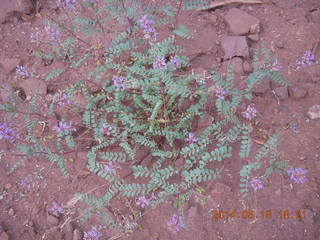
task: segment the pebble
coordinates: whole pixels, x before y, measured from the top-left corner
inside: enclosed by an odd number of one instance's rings
[[[7,190],[10,190],[12,188],[12,184],[11,183],[7,183],[5,186],[6,191]]]
[[[80,230],[79,229],[75,229],[73,232],[73,240],[81,240],[82,238],[82,234]]]
[[[261,82],[253,88],[253,93],[259,94],[263,94],[264,93],[270,89],[270,79],[268,78],[263,78]]]
[[[285,47],[285,43],[281,40],[277,40],[275,43],[276,47],[279,49],[283,49]]]
[[[7,233],[6,232],[2,232],[0,235],[0,240],[9,240],[9,237]]]
[[[48,225],[52,227],[53,226],[54,226],[58,225],[59,221],[59,219],[49,214],[47,214],[47,221]]]
[[[224,56],[224,60],[228,60],[231,59],[236,56],[237,57],[249,58],[249,48],[246,39],[246,37],[242,36],[226,36],[228,37],[224,37],[221,41],[221,46],[225,54]]]
[[[320,105],[314,105],[310,107],[309,108],[307,114],[307,116],[311,119],[316,119],[320,118]]]
[[[308,93],[307,89],[302,87],[296,86],[292,86],[290,87],[289,88],[289,93],[290,97],[292,97],[294,99],[298,100],[304,98],[307,94]]]
[[[288,88],[286,87],[279,87],[274,90],[276,95],[280,100],[284,100],[288,98],[289,96],[288,92]]]
[[[260,38],[258,34],[250,34],[249,36],[248,34],[248,39],[252,40],[253,42],[257,42],[261,39]]]
[[[66,224],[65,225],[63,229],[64,239],[65,240],[73,240],[73,227],[71,223],[70,222]]]
[[[12,208],[10,208],[8,212],[9,217],[10,216],[14,216],[15,214],[14,209]]]
[[[243,65],[243,69],[245,73],[250,74],[252,71],[253,73],[253,67],[248,61],[244,61]]]
[[[237,8],[231,8],[226,14],[224,18],[224,19],[228,26],[230,31],[233,35],[244,35],[250,32],[255,25],[259,25],[260,23],[259,19],[249,14],[244,11]]]

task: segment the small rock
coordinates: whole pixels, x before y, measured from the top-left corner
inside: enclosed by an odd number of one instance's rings
[[[288,88],[286,87],[279,87],[274,90],[276,95],[280,100],[284,100],[288,98],[289,96],[288,92]]]
[[[73,240],[82,240],[82,234],[80,230],[79,229],[75,229],[73,232]]]
[[[314,211],[318,211],[316,210],[320,209],[320,199],[318,198],[313,198],[310,202],[310,204],[309,204],[313,209]]]
[[[0,240],[9,240],[9,237],[7,233],[6,232],[2,232],[0,235]]]
[[[73,240],[73,227],[71,223],[70,222],[66,224],[65,224],[63,228],[64,240]]]
[[[7,183],[5,186],[6,191],[7,190],[10,190],[12,188],[12,184],[11,183]]]
[[[320,118],[320,105],[314,105],[310,107],[309,108],[307,114],[310,119],[316,119]]]
[[[306,88],[296,86],[292,86],[290,87],[289,88],[289,94],[291,98],[296,99],[296,100],[301,99],[306,96],[308,92]]]
[[[248,31],[252,34],[256,34],[260,33],[260,24],[254,24],[256,25],[252,25],[250,28],[250,31]]]
[[[40,80],[34,79],[25,79],[20,85],[23,89],[26,95],[28,96],[32,96],[37,93],[41,95],[46,95],[47,93],[47,87],[46,83]]]
[[[259,25],[260,23],[259,19],[256,18],[241,10],[237,8],[231,8],[227,13],[224,18],[229,27],[230,32],[235,35],[244,35],[250,32],[251,28],[255,25]]]
[[[7,74],[9,74],[16,70],[16,66],[19,65],[20,61],[20,59],[16,58],[0,58],[0,66],[1,64]]]
[[[276,47],[279,49],[283,49],[285,47],[285,43],[281,40],[277,40],[275,43]]]
[[[312,21],[316,23],[320,23],[320,10],[315,10],[317,11],[312,11],[310,14]]]
[[[253,89],[253,93],[258,94],[262,94],[269,90],[270,88],[270,79],[268,78],[263,78],[260,84],[256,85]]]
[[[58,225],[59,221],[59,219],[49,214],[47,214],[47,222],[50,227],[52,227]]]
[[[275,191],[275,195],[280,196],[282,191],[280,190],[282,189],[278,189]]]
[[[242,76],[244,73],[243,67],[243,63],[242,59],[238,57],[235,57],[228,61],[223,62],[222,67],[222,72],[225,73],[226,73],[231,64],[233,67],[233,72],[234,74],[238,74]]]
[[[253,66],[247,61],[246,60],[243,64],[243,69],[245,73],[250,74],[253,70]]]
[[[248,45],[246,39],[246,37],[242,36],[227,36],[229,37],[224,37],[221,42],[221,46],[225,54],[224,56],[224,60],[232,59],[234,57],[241,57],[248,58],[249,56],[249,50]]]
[[[222,183],[216,183],[213,190],[210,192],[214,195],[227,194],[231,192],[231,187],[228,186]]]
[[[9,217],[10,216],[14,216],[15,214],[14,210],[12,209],[14,208],[10,208],[8,212]]]
[[[261,39],[260,38],[258,34],[250,34],[249,36],[248,34],[248,39],[252,40],[253,42],[257,42]]]

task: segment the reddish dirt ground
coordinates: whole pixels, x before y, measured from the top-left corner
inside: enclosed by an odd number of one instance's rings
[[[32,159],[10,175],[6,173],[21,159],[16,154],[14,147],[2,140],[0,144],[0,225],[0,239],[20,240],[49,239],[80,240],[83,232],[95,228],[103,233],[103,239],[172,240],[176,239],[199,240],[247,240],[251,239],[268,240],[320,240],[320,119],[311,119],[307,113],[311,106],[320,104],[320,67],[319,63],[320,51],[320,0],[276,0],[274,4],[253,5],[249,4],[228,5],[212,11],[185,11],[178,19],[193,31],[195,38],[180,43],[186,48],[185,54],[191,58],[192,67],[197,71],[210,71],[212,65],[217,65],[222,70],[227,63],[223,62],[224,53],[221,45],[223,37],[232,35],[225,19],[226,13],[236,7],[260,20],[259,39],[248,40],[250,57],[243,59],[250,64],[253,50],[261,46],[264,41],[278,57],[281,64],[281,72],[290,82],[290,89],[279,88],[273,84],[266,85],[255,94],[253,104],[259,111],[253,136],[255,140],[254,150],[260,146],[259,142],[264,140],[263,136],[277,132],[281,134],[279,148],[279,160],[287,160],[290,166],[308,170],[307,181],[301,184],[294,183],[290,178],[273,173],[263,189],[257,192],[251,191],[248,198],[244,199],[239,195],[239,172],[242,165],[250,163],[251,159],[240,159],[237,154],[223,162],[224,170],[221,179],[202,186],[206,191],[193,197],[185,208],[186,228],[174,234],[167,230],[166,223],[176,211],[169,202],[163,203],[159,208],[146,210],[137,230],[129,234],[119,234],[105,227],[95,217],[82,224],[78,220],[84,206],[79,203],[69,205],[76,192],[88,192],[94,189],[97,195],[102,194],[104,181],[86,170],[86,150],[82,149],[68,156],[69,161],[67,165],[71,178],[67,181],[56,166],[41,158]],[[15,73],[15,66],[21,62],[35,73],[36,78],[41,79],[51,70],[60,66],[59,61],[47,66],[39,59],[31,55],[32,50],[39,46],[30,42],[29,37],[31,33],[44,31],[44,19],[47,14],[56,19],[65,17],[64,13],[57,10],[53,0],[42,1],[43,8],[33,21],[29,22],[14,16],[6,18],[8,12],[16,10],[29,13],[28,4],[21,0],[1,0],[0,20],[5,22],[0,25],[0,69],[1,99],[2,103],[8,101],[7,91],[19,81]],[[245,216],[237,218],[212,219],[209,211],[219,209],[230,212],[234,209],[240,217],[243,210],[256,210],[257,218],[246,219]],[[63,88],[64,84],[71,84],[82,72],[77,72],[54,80],[50,86],[53,92]],[[59,219],[47,214],[53,201],[71,206]],[[311,65],[296,69],[294,65],[308,49],[314,52],[315,58]],[[19,114],[9,118],[1,111],[1,122],[19,123],[22,118]],[[119,200],[115,208],[122,215],[124,203]],[[28,102],[21,100],[18,106],[22,109],[28,106]],[[242,69],[238,70],[239,76],[245,74]],[[132,206],[136,210],[137,206],[132,202]],[[234,149],[238,150],[239,146],[235,144]]]

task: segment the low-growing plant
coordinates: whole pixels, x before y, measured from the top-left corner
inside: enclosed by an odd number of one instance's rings
[[[36,113],[38,96],[33,96],[30,110],[25,119],[27,123],[27,140],[25,144],[19,144],[17,149],[27,157],[44,156],[59,167],[65,177],[69,177],[66,162],[66,154],[81,151],[79,136],[86,136],[88,140],[84,148],[87,152],[87,166],[90,171],[104,179],[109,184],[102,197],[84,193],[76,193],[77,199],[86,203],[88,207],[82,217],[83,221],[94,214],[99,215],[106,225],[120,231],[132,231],[132,224],[125,224],[104,210],[110,205],[115,197],[130,199],[137,199],[137,203],[141,208],[154,207],[163,202],[171,199],[181,215],[183,204],[190,199],[195,190],[195,185],[215,180],[224,173],[215,164],[233,156],[233,145],[240,143],[239,158],[249,158],[252,148],[251,134],[253,127],[251,122],[259,112],[249,103],[252,98],[253,88],[265,78],[269,78],[273,81],[284,86],[289,85],[278,71],[268,68],[274,60],[266,47],[256,50],[253,59],[254,71],[246,78],[246,88],[239,89],[235,86],[232,66],[224,77],[219,75],[217,69],[213,67],[210,77],[199,81],[200,75],[190,73],[191,64],[177,43],[177,39],[191,39],[192,35],[185,25],[178,24],[177,17],[180,11],[204,6],[207,1],[174,1],[176,5],[155,6],[134,0],[107,0],[102,1],[87,0],[82,3],[80,8],[75,2],[63,1],[63,7],[72,21],[68,26],[48,16],[46,32],[52,48],[50,52],[39,49],[33,53],[46,61],[63,61],[65,66],[55,69],[43,79],[49,83],[60,77],[63,78],[69,72],[80,73],[78,81],[51,96],[49,116],[44,116]],[[266,180],[273,171],[283,171],[286,163],[277,161],[277,154],[276,150],[278,135],[270,136],[268,140],[255,155],[255,161],[243,167],[240,172],[240,192],[246,197],[249,184],[259,187],[260,182],[252,178],[252,172],[262,168],[262,158],[270,157],[264,176]],[[58,118],[58,123],[52,130],[54,134],[55,149],[49,148],[33,131],[40,121]],[[203,129],[193,127],[201,120],[212,113],[212,121]],[[112,33],[110,29],[117,23],[121,25],[122,31]],[[124,176],[120,173],[123,166],[131,167],[131,172]],[[174,225],[182,216],[174,215],[167,225]],[[166,36],[158,34],[160,27],[167,27]],[[3,109],[9,111],[19,111],[7,104]],[[56,113],[64,109],[69,113],[61,117]],[[71,118],[73,112],[82,119]],[[215,104],[211,105],[209,99],[215,99]],[[240,110],[243,102],[247,109]],[[115,35],[111,42],[106,38]],[[84,75],[89,68],[94,69]],[[134,175],[135,181],[128,179]],[[264,65],[260,66],[263,58]],[[19,72],[25,71],[20,67]]]

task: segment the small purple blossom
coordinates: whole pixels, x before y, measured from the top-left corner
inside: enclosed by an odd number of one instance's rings
[[[215,92],[216,97],[217,97],[222,100],[224,100],[226,96],[227,93],[226,92],[223,88],[219,87],[218,87]]]
[[[63,213],[65,212],[63,205],[64,204],[59,205],[57,202],[53,201],[52,204],[52,208],[50,209],[54,215],[58,215],[58,216]]]
[[[112,135],[112,131],[113,129],[109,124],[105,123],[104,123],[101,128],[100,131],[102,134],[107,134],[105,135],[110,136]]]
[[[156,39],[157,34],[156,30],[152,27],[152,23],[153,25],[154,21],[146,18],[149,16],[145,15],[139,20],[139,21],[145,37],[146,39],[155,41]]]
[[[67,134],[72,131],[76,131],[76,130],[73,126],[72,128],[71,121],[69,124],[65,122],[61,121],[60,121],[58,125],[59,126],[54,126],[53,128],[54,132],[55,130],[57,134],[61,133],[65,133]]]
[[[1,139],[10,140],[12,142],[16,141],[15,140],[20,138],[20,135],[16,132],[17,131],[11,128],[6,124],[2,123],[0,123],[0,141]]]
[[[300,168],[291,168],[287,170],[288,175],[289,175],[291,180],[292,180],[296,183],[300,184],[306,181],[307,181],[307,179],[306,175],[308,171],[306,170],[304,170]]]
[[[178,216],[177,214],[173,214],[171,218],[166,224],[169,230],[175,234],[183,228],[185,228],[184,220],[182,216]]]
[[[257,113],[257,110],[253,107],[252,107],[249,105],[246,110],[245,112],[242,112],[242,116],[247,119],[250,120],[251,120],[256,117]]]
[[[307,50],[302,57],[301,60],[297,60],[295,64],[296,69],[297,68],[300,68],[304,66],[313,64],[315,60],[315,57],[310,50]]]
[[[59,96],[59,100],[57,102],[58,105],[63,107],[63,106],[71,104],[71,99],[70,101],[69,97],[67,93],[60,93]]]
[[[50,39],[54,42],[59,42],[60,38],[61,38],[61,34],[60,33],[56,27],[52,25],[46,27],[46,31]]]
[[[269,70],[274,72],[275,71],[280,71],[282,68],[282,66],[279,60],[278,59],[277,57],[274,62],[273,62],[269,68]]]
[[[60,3],[62,7],[70,7],[74,8],[77,1],[78,0],[60,0]]]
[[[181,67],[182,63],[180,59],[181,58],[179,58],[176,56],[172,56],[171,55],[170,60],[168,64],[171,64],[169,65],[173,66],[174,70]]]
[[[114,75],[112,79],[113,83],[114,86],[121,89],[126,88],[126,79],[124,77],[120,76],[118,76]]]
[[[104,165],[105,166],[105,170],[106,172],[110,172],[114,174],[116,173],[115,167],[112,162],[110,162]]]
[[[188,132],[188,137],[186,139],[187,142],[191,144],[193,143],[197,143],[198,141],[198,139],[195,134],[190,132],[189,134]]]
[[[142,207],[143,209],[145,206],[149,206],[150,205],[150,201],[148,199],[147,200],[145,196],[141,196],[137,199],[136,204]]]
[[[37,45],[40,41],[39,38],[39,34],[37,33],[31,33],[29,39],[32,43],[37,43]]]
[[[25,77],[29,77],[30,75],[26,66],[18,65],[16,67],[16,72],[17,74]]]
[[[167,69],[167,66],[166,59],[163,57],[158,56],[153,64],[153,68],[156,69],[163,70]]]
[[[28,176],[21,180],[19,184],[22,188],[28,188],[29,190],[30,186],[31,182],[32,184],[32,176],[28,175]]]
[[[264,187],[263,182],[262,180],[255,178],[254,178],[249,182],[252,188],[256,191],[262,189]]]
[[[99,240],[100,238],[103,234],[101,232],[97,232],[99,231],[93,229],[93,230],[88,231],[84,232],[84,240]]]

